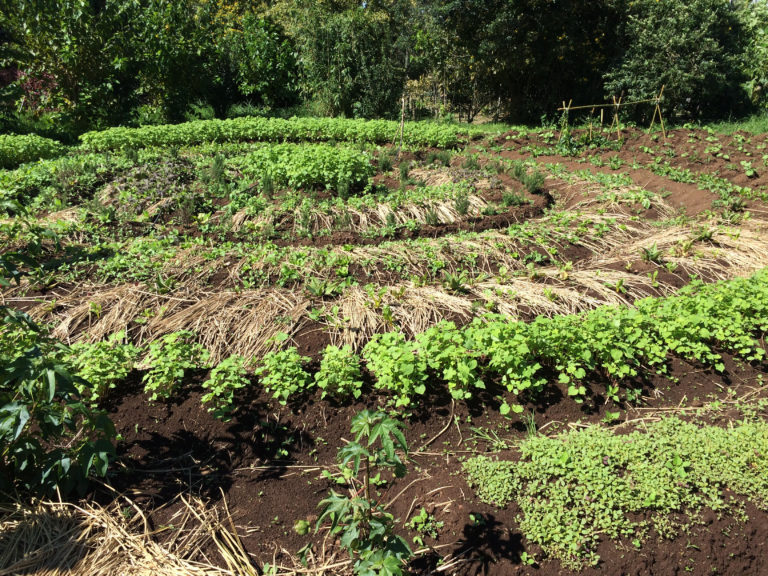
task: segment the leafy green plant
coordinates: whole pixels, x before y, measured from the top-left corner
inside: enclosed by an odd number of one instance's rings
[[[363,351],[363,356],[367,363],[369,369],[376,377],[376,389],[387,390],[394,394],[396,406],[406,406],[410,404],[415,394],[423,395],[426,390],[426,359],[416,355],[413,343],[407,342],[404,335],[398,331],[376,335],[368,342]]]
[[[448,291],[459,294],[469,292],[468,287],[469,279],[466,272],[462,270],[462,271],[454,273],[445,271],[443,275],[443,285]]]
[[[261,383],[269,393],[283,405],[308,389],[314,384],[310,375],[302,366],[310,359],[300,356],[295,346],[284,350],[271,352],[265,355],[261,365],[253,372],[261,378]]]
[[[405,563],[413,554],[403,538],[394,533],[395,518],[373,497],[370,486],[374,472],[392,469],[397,477],[405,475],[405,465],[396,451],[408,452],[408,447],[399,422],[382,413],[365,410],[359,413],[352,419],[351,428],[354,440],[339,449],[337,456],[344,478],[350,489],[349,494],[340,494],[332,490],[329,496],[319,504],[321,509],[315,530],[325,523],[330,523],[331,534],[338,536],[341,546],[348,550],[354,561],[353,567],[356,574],[363,576],[399,576],[405,572]]]
[[[435,516],[422,507],[418,514],[414,515],[409,522],[406,523],[406,527],[417,532],[419,535],[413,538],[414,543],[420,546],[424,546],[424,542],[423,537],[427,536],[433,539],[437,539],[441,530],[444,526],[444,522],[436,520]]]
[[[213,404],[208,410],[221,419],[227,419],[234,409],[234,395],[236,391],[249,385],[246,368],[248,363],[247,359],[239,355],[231,355],[219,363],[216,367],[211,370],[209,377],[202,385],[208,392],[201,397],[202,404]]]
[[[392,142],[399,133],[400,125],[397,121],[332,118],[288,118],[244,117],[224,120],[200,120],[173,125],[143,126],[139,128],[127,128],[119,127],[85,133],[80,138],[87,150],[101,151],[128,148],[138,149],[151,146],[191,145],[214,141],[221,142],[255,141],[266,142],[287,141],[291,142],[314,141],[372,142],[382,144]],[[403,142],[408,145],[450,147],[456,144],[460,129],[456,126],[406,122]]]
[[[319,370],[314,376],[316,384],[322,391],[321,397],[331,396],[344,401],[351,396],[356,399],[360,397],[362,390],[362,379],[358,356],[353,351],[351,347],[346,345],[341,348],[329,344],[324,350]]]
[[[320,187],[334,190],[338,193],[341,188],[349,192],[351,187],[362,187],[374,173],[368,154],[352,146],[335,146],[328,144],[307,144],[281,143],[261,146],[246,156],[230,161],[232,165],[240,169],[244,174],[258,179],[262,182],[266,179],[279,186],[287,186],[295,189]]]
[[[651,263],[662,264],[662,252],[655,243],[649,247],[645,247],[640,250],[642,250],[641,254],[643,261]]]
[[[66,149],[62,144],[56,141],[33,134],[27,135],[17,135],[1,134],[0,139],[0,168],[12,168],[24,163],[62,155]]]
[[[50,338],[25,314],[1,307],[3,320],[0,331],[0,490],[40,493],[50,493],[56,490],[66,493],[74,489],[83,491],[91,474],[104,476],[114,451],[113,441],[116,435],[113,423],[104,413],[90,409],[81,402],[75,383],[82,384],[63,360],[72,353],[66,346]]]
[[[110,389],[114,388],[118,382],[124,380],[132,369],[140,353],[140,349],[125,341],[125,332],[122,331],[111,335],[106,340],[95,343],[82,342],[73,344],[70,348],[71,353],[70,360],[77,376],[81,377],[83,382],[74,382],[79,394],[92,405],[97,405]]]
[[[203,368],[209,359],[209,352],[201,345],[194,341],[194,333],[187,331],[178,331],[164,336],[149,344],[147,356],[144,362],[149,368],[143,378],[145,393],[151,393],[150,401],[155,401],[159,398],[169,399],[177,389],[188,370]]]
[[[628,434],[618,434],[598,426],[552,438],[540,435],[529,438],[520,446],[521,456],[519,462],[497,461],[484,457],[471,458],[464,465],[468,480],[481,500],[499,506],[515,501],[520,507],[519,525],[527,538],[542,547],[547,554],[559,559],[569,568],[577,569],[600,561],[596,551],[600,539],[644,542],[651,526],[663,537],[670,538],[686,527],[677,518],[686,517],[695,523],[703,510],[708,508],[719,513],[739,513],[733,493],[752,501],[760,508],[768,507],[768,478],[762,471],[768,463],[768,425],[761,421],[743,422],[731,427],[703,426],[670,417]]]
[[[473,389],[484,389],[485,385],[481,377],[478,359],[479,354],[467,347],[464,334],[452,323],[444,322],[418,335],[416,339],[417,349],[417,354],[426,361],[427,365],[439,375],[447,384],[452,397],[458,399],[467,399],[471,397]]]

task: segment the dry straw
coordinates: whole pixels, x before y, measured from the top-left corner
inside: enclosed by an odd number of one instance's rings
[[[248,558],[225,506],[223,515],[216,507],[205,505],[202,501],[180,497],[180,506],[169,522],[174,526],[173,532],[152,531],[142,511],[133,502],[117,500],[108,508],[92,504],[77,505],[64,502],[38,502],[34,504],[11,503],[0,506],[0,575],[33,574],[40,576],[80,575],[87,576],[254,576],[259,574]]]

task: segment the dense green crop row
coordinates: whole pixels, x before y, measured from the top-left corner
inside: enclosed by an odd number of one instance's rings
[[[724,349],[746,360],[760,360],[765,354],[754,334],[768,331],[768,271],[764,270],[749,279],[738,279],[714,285],[692,284],[672,298],[639,300],[634,308],[606,306],[582,314],[539,318],[532,323],[514,322],[503,319],[477,320],[461,330],[448,321],[440,324],[411,341],[395,333],[378,335],[365,347],[363,355],[377,380],[376,387],[392,392],[398,405],[408,405],[416,395],[425,392],[430,371],[446,384],[454,398],[468,398],[474,389],[484,389],[486,380],[498,378],[510,393],[532,398],[546,386],[545,367],[557,374],[558,382],[567,387],[568,395],[581,403],[587,394],[586,380],[589,373],[600,373],[616,384],[639,375],[645,368],[665,372],[668,355],[672,354],[722,370],[722,360],[714,348]],[[521,406],[504,404],[501,411],[522,410]],[[612,388],[607,395],[618,399],[618,388]]]
[[[355,148],[347,146],[334,146],[326,144],[300,144],[284,143],[261,147],[244,157],[232,161],[232,165],[240,169],[245,175],[262,181],[267,178],[277,185],[290,187],[294,189],[316,187],[323,187],[336,190],[347,190],[364,185],[373,174],[374,170],[368,155]]]
[[[455,399],[467,399],[491,382],[499,382],[522,401],[534,399],[550,382],[545,373],[552,372],[571,398],[580,403],[588,395],[587,380],[597,373],[609,380],[605,396],[619,403],[619,385],[649,370],[664,373],[670,354],[721,370],[725,369],[717,349],[726,350],[747,361],[763,359],[764,351],[756,337],[768,330],[768,269],[751,277],[710,285],[694,283],[670,298],[649,298],[637,302],[635,308],[607,306],[576,315],[541,317],[529,324],[495,317],[477,320],[462,329],[446,321],[408,341],[399,331],[376,335],[363,349],[362,356],[374,378],[374,389],[391,396],[397,406],[408,406],[432,384],[445,385]],[[283,403],[298,399],[317,384],[326,392],[342,399],[359,395],[361,358],[348,349],[326,348],[319,373],[314,377],[305,369],[308,359],[300,356],[295,348],[269,353],[255,370],[266,390]],[[181,384],[188,369],[207,368],[208,352],[193,341],[194,333],[173,333],[150,345],[144,364],[149,369],[145,376],[146,391],[154,398],[169,398]],[[71,360],[78,374],[89,380],[92,389],[80,389],[84,397],[97,400],[116,384],[116,374],[125,375],[142,351],[121,343],[122,334],[106,343],[77,345]],[[232,411],[233,391],[246,385],[244,368],[252,363],[244,360],[230,370],[218,370],[210,399],[219,415]],[[522,411],[522,405],[503,403],[501,412]],[[627,389],[625,399],[631,399],[633,390]]]
[[[265,141],[273,142],[284,141],[344,141],[382,143],[393,142],[399,133],[399,122],[380,120],[361,120],[337,118],[293,118],[289,119],[273,118],[246,117],[226,120],[203,120],[174,125],[146,126],[138,128],[117,127],[102,131],[85,133],[81,137],[84,147],[99,151],[124,148],[140,148],[150,146],[178,146],[212,142]],[[403,140],[407,145],[450,147],[457,143],[459,128],[455,126],[410,122],[405,124]]]
[[[0,168],[13,168],[21,164],[41,159],[50,158],[63,154],[66,147],[57,141],[35,135],[0,135]]]
[[[487,382],[499,380],[510,393],[532,400],[548,384],[545,368],[557,375],[558,383],[567,387],[568,395],[580,403],[587,395],[587,378],[597,372],[611,381],[605,393],[608,398],[619,401],[619,384],[640,375],[645,369],[664,373],[669,355],[674,355],[721,370],[725,367],[715,348],[724,349],[748,361],[761,359],[765,353],[754,335],[768,330],[768,269],[748,279],[738,279],[714,285],[691,284],[674,297],[638,301],[635,308],[607,306],[577,315],[542,317],[529,324],[502,319],[478,320],[460,330],[451,321],[439,324],[410,341],[398,332],[376,335],[364,348],[362,356],[375,379],[374,386],[378,391],[391,395],[398,406],[407,406],[427,391],[430,382],[444,383],[454,398],[467,399],[478,389],[484,389]],[[291,349],[268,357],[264,370],[280,385],[272,383],[270,389],[282,389],[281,400],[286,401],[305,392],[314,383],[303,367],[307,360]],[[503,403],[502,412],[522,411],[522,406]],[[354,384],[335,383],[339,389],[355,388]],[[345,362],[353,364],[360,360],[348,357]],[[631,398],[634,391],[628,390],[625,398]]]

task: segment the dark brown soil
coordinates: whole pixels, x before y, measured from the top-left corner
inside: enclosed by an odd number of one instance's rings
[[[331,484],[320,476],[321,469],[334,466],[336,451],[349,433],[350,418],[361,409],[382,407],[387,399],[368,393],[353,405],[337,405],[314,394],[283,407],[263,393],[256,382],[238,400],[239,409],[230,422],[218,421],[201,404],[203,372],[187,378],[182,394],[170,403],[149,404],[141,389],[140,374],[136,373],[113,395],[109,409],[120,434],[119,457],[108,482],[150,512],[182,493],[199,495],[219,506],[225,498],[246,549],[259,565],[277,558],[289,563],[284,551],[293,553],[321,536],[300,536],[292,529],[295,520],[316,520],[318,502],[326,496]],[[550,575],[573,574],[555,561],[545,559],[539,548],[528,542],[517,526],[515,505],[502,510],[478,502],[461,473],[461,459],[491,448],[471,430],[476,426],[495,432],[512,446],[527,436],[524,424],[500,416],[493,390],[471,401],[454,403],[445,395],[428,395],[404,417],[412,453],[408,476],[377,488],[378,498],[403,522],[423,507],[445,524],[436,541],[426,538],[426,544],[439,547],[412,562],[413,574],[427,574],[436,567],[439,557],[463,558],[451,574],[525,574]],[[747,522],[706,512],[690,533],[670,542],[651,535],[639,551],[628,542],[600,544],[600,566],[583,570],[582,574],[732,574],[759,575],[768,570],[765,547],[768,540],[768,514],[746,503]],[[683,417],[712,400],[727,401],[749,389],[768,398],[768,388],[758,386],[758,377],[768,371],[768,366],[749,366],[727,356],[724,374],[671,357],[669,377],[653,376],[633,384],[643,390],[644,402],[639,412],[624,405],[621,417],[638,418],[657,410],[674,408]],[[548,394],[526,407],[535,414],[536,427],[546,435],[568,429],[570,423],[597,423],[605,417],[604,381],[595,374],[586,403],[576,405],[554,381]],[[179,504],[173,504],[149,516],[154,527],[167,524]],[[713,424],[740,417],[737,411],[727,407],[710,413]],[[521,552],[536,556],[538,563],[530,567],[521,563]],[[93,496],[107,501],[113,493],[100,492]],[[515,452],[504,451],[499,456],[516,459]]]

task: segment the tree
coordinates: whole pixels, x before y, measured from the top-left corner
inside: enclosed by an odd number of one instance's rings
[[[377,2],[364,6],[314,2],[298,3],[297,19],[293,35],[302,76],[302,89],[306,97],[315,101],[323,114],[372,117],[393,116],[402,93],[405,79],[405,59],[392,15]]]
[[[645,99],[657,94],[661,85],[665,85],[665,107],[670,108],[679,116],[685,118],[718,117],[739,109],[742,103],[740,84],[743,79],[740,62],[744,48],[739,39],[743,37],[742,25],[735,9],[730,3],[719,0],[636,0],[628,4],[620,60],[614,68],[605,75],[607,94],[622,94],[631,99]]]

